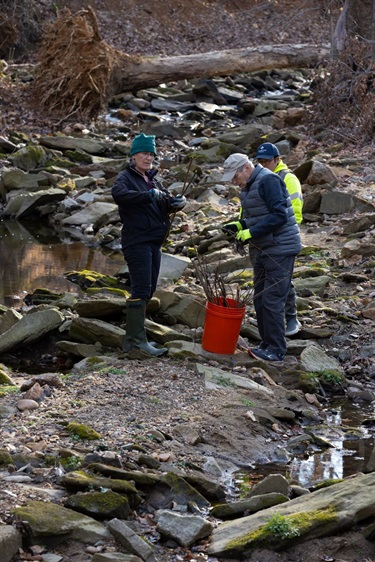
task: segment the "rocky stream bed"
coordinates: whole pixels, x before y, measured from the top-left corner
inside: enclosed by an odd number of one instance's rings
[[[246,559],[260,562],[334,560],[368,562],[374,558],[374,459],[369,450],[359,475],[309,488],[287,478],[291,459],[333,446],[323,435],[331,398],[339,396],[368,411],[371,426],[374,391],[374,167],[366,152],[355,158],[338,145],[318,149],[306,135],[309,112],[309,74],[305,72],[271,72],[166,85],[113,99],[109,113],[92,128],[76,123],[53,135],[12,131],[0,138],[2,220],[41,221],[63,237],[111,252],[119,252],[120,223],[109,191],[115,177],[127,160],[132,135],[140,130],[157,136],[160,170],[164,183],[174,195],[187,188],[188,205],[176,216],[166,245],[159,287],[148,308],[148,336],[170,349],[166,358],[132,362],[120,351],[125,329],[123,311],[128,289],[126,267],[113,277],[103,272],[60,272],[86,294],[58,294],[36,288],[20,308],[1,307],[0,332],[1,388],[1,562],[32,560],[59,562]],[[288,353],[282,367],[251,360],[245,349],[259,340],[252,305],[248,306],[236,352],[232,355],[212,354],[201,348],[206,298],[191,261],[198,255],[210,271],[225,275],[229,288],[251,290],[251,269],[247,257],[236,254],[230,242],[220,234],[219,225],[238,213],[237,189],[220,183],[222,162],[232,151],[253,155],[264,138],[277,144],[286,162],[300,178],[304,194],[303,250],[296,263],[295,280],[302,331],[288,342]],[[236,481],[236,472],[271,463],[278,467],[273,475],[245,486]],[[362,430],[343,423],[335,430],[360,439]]]

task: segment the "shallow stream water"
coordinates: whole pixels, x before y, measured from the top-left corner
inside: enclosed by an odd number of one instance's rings
[[[45,288],[55,292],[79,292],[79,288],[64,277],[64,273],[74,270],[89,269],[105,274],[115,275],[124,263],[121,253],[106,254],[97,248],[90,248],[79,242],[68,240],[62,240],[55,234],[51,228],[30,221],[21,223],[15,220],[2,220],[0,224],[0,247],[1,265],[0,304],[16,308],[21,308],[25,295],[39,288]]]
[[[330,443],[331,447],[326,450],[307,455],[306,458],[294,458],[290,467],[290,478],[297,480],[302,486],[313,486],[319,482],[334,479],[344,478],[356,472],[361,472],[365,471],[372,450],[374,446],[375,432],[374,405],[365,406],[342,401],[337,408],[331,408],[327,416],[326,424],[318,434]]]
[[[325,414],[324,424],[314,426],[308,426],[304,428],[306,433],[312,432],[322,438],[329,443],[330,447],[323,449],[314,446],[308,447],[305,452],[294,456],[285,464],[272,463],[255,466],[251,471],[240,471],[234,475],[233,483],[234,495],[237,495],[249,488],[269,474],[280,474],[306,488],[312,488],[319,483],[327,481],[345,478],[358,472],[365,472],[375,444],[375,413],[373,404],[359,405],[343,399],[340,403],[330,405]]]

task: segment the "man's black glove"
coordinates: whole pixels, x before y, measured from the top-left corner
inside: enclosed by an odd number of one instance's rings
[[[151,188],[148,193],[152,201],[156,201],[159,202],[163,200],[164,198],[168,197],[168,194],[165,192],[161,190],[156,188]]]
[[[183,209],[187,202],[185,196],[181,195],[178,195],[171,197],[169,201],[169,207],[170,211],[178,211]]]
[[[242,230],[247,227],[246,222],[244,219],[242,219],[238,221],[233,221],[225,224],[221,226],[222,231],[228,236],[232,236],[235,235]]]

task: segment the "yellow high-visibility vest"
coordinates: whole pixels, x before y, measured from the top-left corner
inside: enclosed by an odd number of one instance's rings
[[[276,167],[273,171],[281,177],[284,181],[286,185],[291,200],[297,223],[300,224],[303,218],[302,212],[303,204],[303,198],[301,185],[299,180],[296,175],[291,172],[284,163],[280,160]]]

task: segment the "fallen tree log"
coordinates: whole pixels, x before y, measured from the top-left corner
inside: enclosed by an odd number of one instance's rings
[[[208,52],[200,54],[165,57],[145,57],[136,62],[120,56],[120,64],[117,70],[121,74],[118,78],[122,91],[130,91],[156,85],[165,82],[191,78],[208,77],[277,68],[307,68],[315,66],[329,55],[329,47],[306,44],[289,45],[271,45],[219,51]]]
[[[45,109],[56,112],[65,117],[75,114],[86,117],[95,117],[106,105],[109,98],[118,93],[137,90],[181,79],[208,77],[277,68],[306,68],[316,66],[329,56],[329,47],[305,44],[260,46],[190,55],[166,57],[144,57],[129,55],[112,47],[101,39],[95,14],[90,7],[73,16],[68,9],[61,10],[56,20],[45,32],[34,80],[34,86],[38,101]]]

